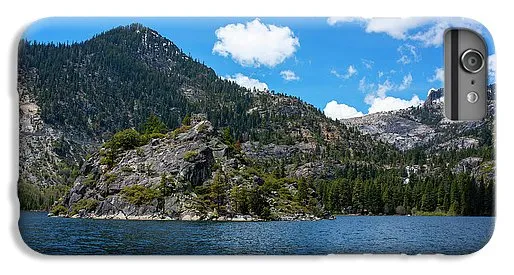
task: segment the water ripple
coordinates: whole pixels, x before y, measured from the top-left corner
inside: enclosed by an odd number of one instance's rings
[[[466,254],[479,250],[489,239],[494,227],[494,218],[488,217],[406,217],[398,216],[388,217],[338,216],[336,220],[324,220],[316,222],[203,222],[157,221],[89,220],[78,219],[48,218],[44,212],[22,212],[19,224],[21,235],[28,246],[39,252],[47,254],[155,254],[163,255],[220,254],[330,254],[353,253],[401,253],[414,254],[423,253]]]

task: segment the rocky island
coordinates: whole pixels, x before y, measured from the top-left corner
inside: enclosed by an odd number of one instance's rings
[[[52,214],[73,217],[103,219],[200,220],[234,221],[285,220],[318,220],[323,217],[330,218],[330,213],[323,213],[320,205],[318,209],[311,209],[287,200],[275,192],[266,193],[265,189],[272,183],[264,181],[262,174],[250,164],[241,148],[234,146],[216,131],[205,115],[196,114],[189,117],[183,126],[165,134],[155,133],[145,136],[132,129],[125,130],[117,134],[96,153],[87,159],[69,193],[55,207]],[[291,180],[286,191],[291,198],[297,195],[298,181]],[[279,207],[287,204],[291,207]]]

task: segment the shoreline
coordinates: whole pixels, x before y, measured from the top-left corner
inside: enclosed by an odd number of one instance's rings
[[[239,215],[232,217],[222,216],[220,217],[207,219],[196,216],[191,217],[188,214],[181,218],[176,217],[149,215],[134,216],[116,215],[108,215],[98,216],[94,215],[80,216],[77,214],[73,216],[61,215],[53,215],[47,211],[35,210],[23,210],[20,212],[36,212],[47,213],[49,218],[87,219],[100,220],[115,220],[138,221],[178,221],[221,222],[259,222],[282,221],[310,221],[333,220],[337,219],[337,217],[409,217],[483,217],[494,218],[497,216],[463,216],[441,215],[369,215],[347,214],[334,214],[328,218],[312,217],[307,218],[303,217],[283,216],[277,219],[268,220],[249,216]]]
[[[206,218],[196,215],[192,216],[187,214],[181,217],[173,217],[158,215],[140,215],[136,216],[130,215],[124,215],[123,213],[119,213],[116,215],[105,215],[99,216],[92,214],[84,214],[82,215],[76,214],[72,216],[66,215],[54,215],[50,212],[40,211],[47,213],[47,216],[53,218],[85,219],[104,220],[123,220],[146,221],[192,221],[215,222],[256,222],[279,221],[311,221],[330,220],[334,220],[336,216],[331,216],[327,218],[323,218],[310,215],[308,216],[282,216],[277,219],[273,219],[269,220],[251,216],[249,215],[236,215],[232,217],[223,216]]]

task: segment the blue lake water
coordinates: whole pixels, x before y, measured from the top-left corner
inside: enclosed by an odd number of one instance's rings
[[[417,217],[395,216],[337,216],[336,220],[277,222],[211,222],[155,221],[95,220],[82,219],[48,218],[44,212],[21,212],[19,227],[22,238],[30,248],[45,254],[159,254],[163,255],[206,254],[317,254],[368,253],[405,253],[410,254],[425,253],[468,254],[478,250],[486,244],[490,237],[494,228],[494,217]]]

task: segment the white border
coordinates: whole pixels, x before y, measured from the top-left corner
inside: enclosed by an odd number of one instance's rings
[[[512,257],[510,252],[513,242],[513,212],[514,182],[510,181],[512,146],[512,121],[514,108],[506,105],[514,101],[514,92],[508,82],[514,72],[507,64],[514,64],[513,55],[511,8],[508,1],[480,1],[468,0],[464,4],[446,0],[414,1],[381,0],[369,1],[293,1],[265,0],[245,1],[221,0],[201,1],[197,0],[177,1],[101,1],[97,0],[79,1],[3,1],[0,10],[2,23],[0,28],[2,61],[0,110],[2,123],[1,148],[2,189],[0,203],[2,213],[1,252],[2,271],[10,273],[57,274],[136,274],[169,273],[242,273],[257,274],[273,272],[279,274],[367,274],[396,274],[400,273],[419,274],[499,274],[513,269],[508,260]],[[365,17],[456,16],[470,17],[484,24],[493,36],[499,61],[497,73],[498,93],[497,99],[498,165],[497,221],[495,232],[491,241],[484,249],[470,256],[458,257],[426,256],[419,257],[385,256],[272,257],[71,257],[51,257],[39,255],[29,250],[22,242],[17,231],[18,206],[15,197],[15,180],[17,176],[17,110],[15,50],[21,31],[33,21],[47,16],[114,16],[329,16],[361,16]]]

